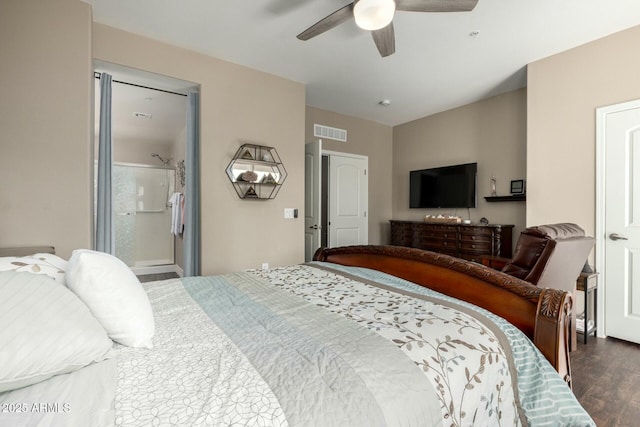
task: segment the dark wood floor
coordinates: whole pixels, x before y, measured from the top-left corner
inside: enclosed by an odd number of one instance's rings
[[[605,339],[589,337],[586,346],[580,341],[576,350],[571,355],[573,390],[577,398],[599,427],[620,426],[640,426],[640,345],[612,338]],[[577,339],[581,340],[583,336],[579,335]]]

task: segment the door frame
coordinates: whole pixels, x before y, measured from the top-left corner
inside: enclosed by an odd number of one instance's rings
[[[178,91],[196,90],[201,96],[201,84],[197,82],[191,82],[175,77],[148,70],[138,70],[130,65],[118,64],[93,58],[92,63],[92,71],[95,75],[100,70],[106,72],[121,81],[112,80],[113,83],[120,83],[143,87],[152,90],[167,91],[171,93]],[[149,267],[138,267],[133,271],[137,274],[151,274],[173,272],[183,277],[183,268],[178,263],[178,240],[174,238],[174,264]],[[100,110],[95,108],[95,98],[99,95],[99,91],[93,83],[91,87],[92,97],[91,109],[92,107],[91,124],[92,133],[91,142],[91,151],[93,160],[92,167],[92,180],[95,180],[98,159],[95,150],[97,143],[95,116],[100,114]],[[92,181],[91,186],[91,214],[92,218],[91,225],[92,246],[95,250],[96,221],[97,213],[95,205],[96,201],[96,194]],[[197,256],[201,256],[202,251],[201,244],[196,248]],[[187,93],[177,93],[177,95],[184,95],[187,103]],[[201,138],[199,134],[197,144],[201,147]],[[201,173],[195,178],[200,183]],[[180,256],[183,266],[185,257]],[[123,163],[112,160],[112,164]],[[197,157],[201,157],[200,151]],[[200,234],[202,229],[200,226]]]
[[[367,163],[367,182],[369,178],[368,167],[369,158],[367,155],[363,155],[341,152],[331,150],[327,150],[321,149],[321,156],[328,156],[330,165],[331,161],[331,157],[334,156],[341,157],[352,158],[360,160],[365,160]],[[369,225],[368,223],[370,215],[369,208],[369,194],[367,194],[367,213],[366,217],[367,221],[367,240],[368,242],[369,229]],[[330,238],[328,235],[327,239],[329,248],[330,246]],[[331,218],[327,218],[327,224],[330,219]],[[323,204],[325,201],[323,199]],[[327,178],[330,179],[330,177]],[[329,230],[326,231],[329,232]]]
[[[329,162],[331,157],[332,156],[349,157],[359,159],[366,159],[368,163],[368,156],[336,151],[323,149],[321,145],[320,155],[321,153],[321,158],[325,156],[329,157]],[[367,207],[367,219],[370,217],[369,206]],[[306,199],[307,195],[305,191],[305,205],[306,203]],[[325,203],[324,198],[320,203]],[[367,171],[367,180],[369,175]],[[367,228],[367,233],[370,231]],[[367,221],[367,226],[368,228],[368,219]],[[367,198],[369,196],[367,193]],[[322,140],[321,141],[322,144]]]
[[[596,178],[595,182],[596,188],[595,225],[595,263],[596,271],[599,272],[598,285],[597,318],[597,336],[602,338],[606,337],[606,314],[605,310],[606,288],[606,273],[605,269],[606,261],[606,230],[605,215],[606,211],[605,200],[605,189],[606,173],[605,162],[606,158],[605,154],[606,144],[606,121],[609,114],[634,108],[640,108],[640,100],[630,101],[596,108],[595,114],[596,122]]]
[[[305,209],[304,218],[304,238],[305,262],[311,261],[313,257],[313,252],[322,246],[321,240],[322,230],[322,207],[323,203],[322,198],[322,182],[323,176],[322,165],[323,161],[322,148],[322,139],[305,144],[304,172],[305,176],[305,182],[304,205]],[[307,160],[310,153],[313,158],[313,170],[311,175],[308,167]],[[317,247],[308,252],[308,237],[311,233],[311,245]],[[308,211],[310,203],[312,212]],[[312,232],[309,231],[310,227],[314,229]],[[307,186],[311,187],[309,193]]]

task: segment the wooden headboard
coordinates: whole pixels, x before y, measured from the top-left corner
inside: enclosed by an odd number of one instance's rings
[[[569,315],[572,305],[572,298],[569,293],[561,290],[537,287],[529,283],[476,263],[445,255],[417,249],[394,246],[349,246],[333,248],[321,248],[314,254],[314,260],[352,266],[365,267],[388,273],[445,294],[480,306],[506,319],[524,332],[534,343],[570,386],[571,375],[568,347],[568,329]]]

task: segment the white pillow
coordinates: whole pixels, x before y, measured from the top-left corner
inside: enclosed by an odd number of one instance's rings
[[[39,382],[58,374],[68,373],[105,358],[112,346],[105,330],[91,314],[86,306],[68,289],[45,275],[24,274],[12,271],[0,272],[0,392],[19,388]]]
[[[67,265],[67,261],[55,255],[47,253],[39,253],[22,257],[0,257],[0,271],[12,271],[25,272],[37,274],[44,274],[65,285],[65,270]]]
[[[154,333],[154,320],[152,310],[147,295],[139,281],[129,267],[116,257],[105,253],[87,250],[74,250],[67,266],[66,275],[67,286],[76,293],[106,330],[111,339],[127,346],[136,347],[152,348],[152,340]]]

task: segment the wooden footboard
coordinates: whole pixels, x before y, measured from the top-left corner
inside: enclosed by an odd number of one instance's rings
[[[373,269],[393,275],[484,308],[506,319],[524,332],[535,344],[571,387],[571,374],[568,347],[568,323],[572,305],[572,299],[570,293],[555,289],[539,288],[529,283],[476,263],[445,255],[417,249],[394,246],[349,246],[334,248],[321,248],[316,251],[313,260]]]

